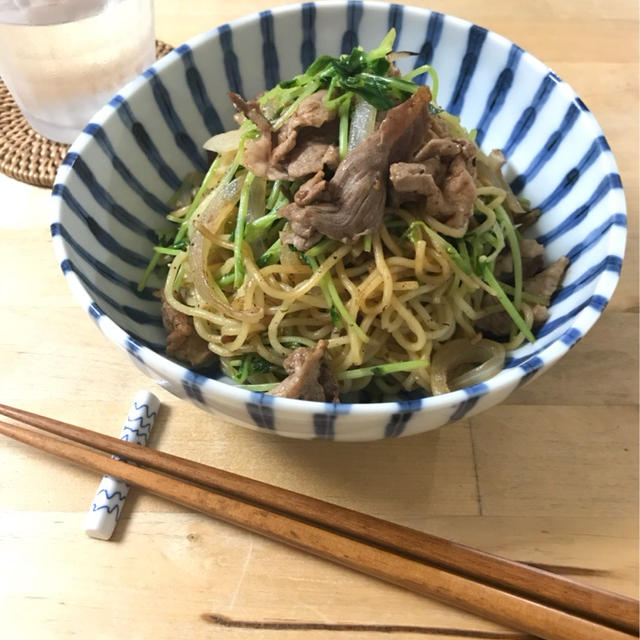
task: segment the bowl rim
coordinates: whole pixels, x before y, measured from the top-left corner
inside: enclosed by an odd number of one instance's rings
[[[553,364],[572,348],[593,326],[610,300],[619,282],[620,274],[603,271],[594,280],[594,294],[605,298],[605,304],[597,309],[587,306],[576,314],[567,330],[538,351],[534,350],[515,366],[507,366],[483,383],[443,394],[415,399],[368,403],[326,403],[273,396],[241,388],[194,371],[145,345],[121,327],[96,303],[73,268],[62,272],[74,297],[91,317],[97,320],[91,309],[100,309],[101,315],[96,324],[105,336],[123,350],[132,352],[126,345],[131,345],[145,366],[168,380],[184,381],[188,379],[197,383],[203,392],[203,397],[220,396],[234,403],[255,403],[268,405],[274,409],[295,414],[317,413],[321,411],[336,414],[347,414],[365,417],[391,412],[437,410],[453,407],[471,399],[503,391]],[[304,5],[314,4],[316,11],[332,10],[354,4],[361,6],[367,11],[388,11],[389,4],[367,0],[326,0],[322,2],[285,4],[268,10],[274,17],[300,11]],[[202,44],[219,38],[221,25],[217,25],[187,40],[148,68],[157,72],[180,62],[180,47],[196,48]],[[624,258],[627,236],[627,211],[624,192],[621,188],[617,193],[618,204],[615,211],[624,214],[625,224],[616,234],[610,233],[608,239],[608,255],[617,254]],[[55,186],[64,184],[65,172],[72,168],[63,162],[56,176],[53,197],[52,225],[61,222],[62,199],[55,195]],[[147,68],[118,91],[119,96],[128,99],[147,83]],[[93,135],[83,132],[70,146],[68,154],[81,155],[93,142]],[[91,119],[90,124],[104,125],[105,121],[115,116],[116,110],[107,103]],[[64,239],[53,236],[54,254],[60,265],[69,260]],[[242,16],[226,23],[232,28],[256,22],[265,10]],[[559,79],[558,86],[570,103],[580,98],[570,85]],[[444,12],[438,12],[458,26],[466,29],[478,24]],[[513,41],[487,28],[487,36],[504,46],[512,46]],[[591,112],[588,124],[595,137],[604,136],[602,129]],[[553,70],[524,48],[529,62],[548,72]],[[402,4],[404,10],[424,15],[434,13],[431,9]],[[605,157],[609,172],[620,174],[614,156],[612,152]],[[578,329],[580,335],[574,340],[561,340],[566,331]]]

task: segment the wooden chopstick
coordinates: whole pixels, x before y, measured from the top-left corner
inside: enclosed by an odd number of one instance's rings
[[[329,529],[320,528],[312,522],[306,522],[230,496],[216,493],[191,483],[127,464],[98,453],[13,425],[0,422],[0,432],[16,439],[92,469],[115,476],[177,502],[208,514],[404,587],[544,638],[578,640],[596,638],[604,640],[627,639],[634,637],[624,632],[550,606],[443,569],[388,549],[374,547],[366,540]],[[54,430],[80,435],[90,444],[100,435],[31,414],[32,422],[43,422]],[[103,436],[111,444],[125,445],[124,449],[109,448],[110,452],[123,455],[142,452],[146,449]],[[171,467],[179,466],[180,459],[162,454],[163,463],[171,462]],[[17,415],[18,410],[2,407],[0,411]],[[180,473],[189,476],[190,472],[182,468]],[[614,600],[619,596],[605,594]]]
[[[0,404],[0,413],[55,434],[149,467],[239,498],[266,508],[358,538],[401,555],[421,560],[467,577],[501,588],[507,588],[523,596],[637,635],[639,630],[638,620],[640,612],[637,601],[532,567],[474,549],[451,541],[258,481],[182,458],[136,445],[73,425]]]

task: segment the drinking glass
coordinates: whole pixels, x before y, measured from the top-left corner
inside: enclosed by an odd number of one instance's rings
[[[125,84],[152,63],[155,59],[153,0],[0,0],[0,75],[29,123],[39,133],[58,142],[71,143],[97,110],[102,106]]]

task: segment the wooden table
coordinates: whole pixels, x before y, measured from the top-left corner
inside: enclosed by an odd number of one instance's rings
[[[540,2],[456,0],[416,2],[475,21],[510,38],[547,63],[583,97],[602,125],[617,159],[626,191],[629,214],[629,242],[622,278],[614,298],[596,327],[552,370],[494,410],[421,436],[366,444],[287,440],[231,426],[182,402],[152,384],[101,334],[74,301],[54,260],[49,233],[49,196],[46,190],[29,187],[2,176],[0,219],[3,271],[0,281],[0,401],[117,435],[135,390],[150,387],[163,403],[152,441],[157,448],[303,492],[522,561],[542,564],[565,574],[633,596],[637,593],[638,181],[638,123],[637,8],[634,0]],[[233,638],[335,638],[373,640],[395,632],[395,637],[522,638],[506,629],[279,545],[133,490],[112,542],[87,539],[81,526],[99,477],[3,438],[0,442],[0,638]],[[254,0],[230,2],[156,0],[157,37],[176,45],[199,32],[246,13],[281,2]]]

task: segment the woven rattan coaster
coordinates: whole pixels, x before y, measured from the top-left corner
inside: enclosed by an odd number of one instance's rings
[[[66,154],[69,145],[53,141],[35,132],[23,116],[4,83],[0,79],[0,171],[10,177],[35,186],[52,188],[58,167]],[[172,50],[172,46],[160,41],[156,41],[157,58],[161,58]]]

